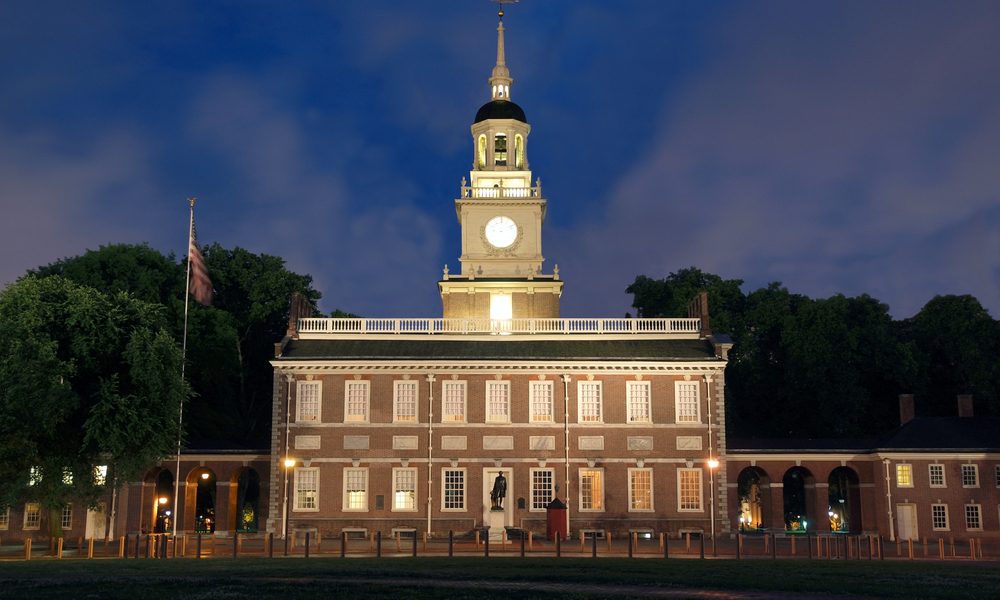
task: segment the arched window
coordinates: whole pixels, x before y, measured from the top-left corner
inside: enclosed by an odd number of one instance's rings
[[[831,532],[845,533],[860,530],[860,502],[859,479],[857,473],[849,467],[843,466],[833,470],[828,479],[828,514]]]
[[[478,157],[478,164],[479,168],[485,168],[486,164],[487,140],[485,135],[480,135],[478,139],[478,147],[477,151]]]
[[[503,133],[495,135],[494,146],[494,160],[496,166],[507,166],[507,136]]]
[[[515,169],[523,169],[524,165],[524,148],[523,137],[519,134],[515,136]]]

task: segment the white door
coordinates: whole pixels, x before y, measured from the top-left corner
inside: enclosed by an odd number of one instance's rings
[[[896,508],[898,527],[898,538],[902,540],[918,539],[918,531],[916,507],[914,504],[898,504]]]
[[[86,539],[92,538],[96,540],[103,540],[106,536],[106,518],[105,507],[102,502],[96,509],[88,509],[85,534]]]
[[[495,540],[500,539],[500,532],[507,526],[513,526],[514,503],[516,502],[512,483],[512,468],[497,467],[483,469],[483,523],[490,527],[490,539]],[[493,511],[491,495],[497,478],[501,472],[506,482],[506,494],[502,502],[502,511]]]

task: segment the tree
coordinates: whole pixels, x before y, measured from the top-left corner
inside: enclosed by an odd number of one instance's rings
[[[716,275],[704,272],[694,267],[689,267],[670,274],[665,279],[655,280],[643,275],[637,276],[634,282],[626,288],[626,293],[633,294],[633,307],[637,309],[637,317],[686,316],[688,304],[702,291],[708,291],[711,320],[710,326],[713,332],[722,333],[733,333],[739,324],[745,298],[741,290],[742,280],[725,280]]]
[[[135,479],[146,467],[174,451],[178,433],[177,413],[188,392],[180,377],[180,350],[166,327],[162,307],[138,300],[123,292],[108,294],[58,276],[26,276],[0,292],[0,479],[6,483],[0,490],[0,506],[27,500],[36,501],[54,512],[72,498],[92,503],[100,496],[104,485]],[[94,470],[99,464],[108,466],[108,482]],[[49,526],[58,527],[58,518],[52,518]]]

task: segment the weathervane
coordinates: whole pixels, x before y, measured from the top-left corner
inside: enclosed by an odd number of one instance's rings
[[[519,0],[491,0],[499,5],[498,16],[502,21],[504,15],[503,4],[514,4],[519,2]]]

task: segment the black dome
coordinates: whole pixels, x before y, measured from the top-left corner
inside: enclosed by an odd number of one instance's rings
[[[494,100],[483,105],[477,112],[474,123],[478,123],[488,119],[512,119],[527,123],[526,117],[522,108],[514,102],[505,100]]]

